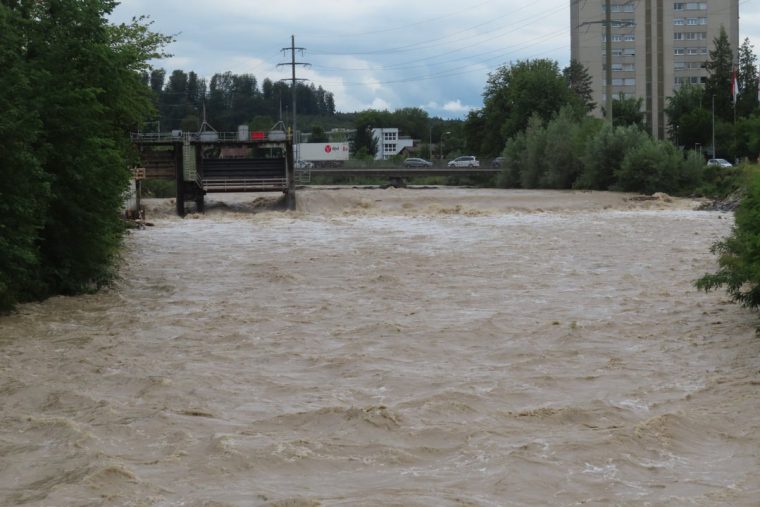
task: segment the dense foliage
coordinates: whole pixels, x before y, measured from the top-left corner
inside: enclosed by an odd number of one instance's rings
[[[238,125],[247,124],[256,119],[258,125],[264,125],[269,129],[283,115],[288,115],[292,106],[291,86],[282,81],[274,82],[267,78],[260,84],[253,74],[235,74],[228,72],[214,74],[209,83],[192,71],[174,70],[167,79],[165,69],[154,69],[149,75],[145,74],[143,78],[153,91],[155,104],[159,113],[155,121],[145,126],[146,130],[161,128],[165,131],[176,129],[195,131],[199,130],[203,117],[203,109],[205,105],[207,122],[219,131],[235,131]],[[297,83],[296,108],[298,115],[334,116],[335,112],[334,94],[312,84]]]
[[[128,131],[151,113],[150,95],[141,78],[148,60],[158,56],[168,38],[150,32],[143,19],[119,26],[110,25],[106,18],[117,2],[106,0],[21,0],[0,3],[0,111],[0,177],[4,183],[0,193],[0,309],[9,309],[15,302],[59,293],[70,294],[99,287],[109,280],[123,230],[118,214],[128,179]]]
[[[760,175],[756,174],[750,181],[746,194],[735,214],[735,226],[731,236],[713,246],[713,252],[719,255],[719,270],[715,273],[706,275],[697,281],[697,287],[707,291],[725,286],[729,295],[733,300],[751,308],[760,308]]]

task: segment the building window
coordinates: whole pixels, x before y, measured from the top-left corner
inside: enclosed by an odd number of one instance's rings
[[[673,25],[678,26],[683,26],[685,23],[685,19],[683,18],[674,18],[673,21]]]
[[[635,2],[626,2],[628,3],[616,4],[610,4],[610,12],[617,13],[623,12],[628,13],[635,12]],[[602,0],[601,7],[604,13],[606,6],[606,2]]]
[[[632,19],[623,19],[619,20],[612,20],[611,25],[612,28],[627,28],[635,26],[634,20]]]
[[[673,37],[674,35],[674,40],[707,40],[707,32],[674,32]]]
[[[674,84],[678,86],[682,85],[687,83],[696,85],[699,84],[705,84],[707,78],[703,76],[676,76],[674,79]]]
[[[690,48],[687,48],[687,54],[690,55],[707,55],[708,53],[708,48],[706,47],[694,47]]]
[[[623,57],[636,56],[636,48],[612,48],[612,56],[618,57],[622,56]],[[606,51],[602,50],[602,56],[606,56]]]
[[[624,41],[623,35],[615,34],[614,33],[611,40],[614,42],[623,42],[623,39]],[[602,36],[602,42],[606,42],[606,34],[605,34],[603,35]]]
[[[700,17],[696,18],[687,18],[686,22],[688,26],[700,26],[707,25],[707,18],[705,17]]]
[[[678,11],[687,10],[707,10],[707,2],[680,2],[678,3],[674,3],[674,10]]]
[[[684,48],[674,47],[674,55],[683,55],[686,53],[686,49]]]
[[[635,40],[635,35],[631,34],[626,34],[628,35],[624,35],[624,41],[627,42],[634,42]]]

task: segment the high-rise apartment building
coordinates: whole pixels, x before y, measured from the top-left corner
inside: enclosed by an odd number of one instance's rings
[[[722,26],[725,30],[734,53],[738,47],[738,0],[707,0],[699,2],[690,2],[654,0],[611,0],[612,94],[615,99],[622,93],[624,97],[642,97],[645,110],[645,118],[653,136],[660,138],[664,137],[667,120],[664,111],[666,100],[683,83],[703,84],[708,72],[703,68]],[[586,67],[593,80],[592,85],[599,115],[606,100],[606,43],[605,30],[606,0],[571,0],[571,56]]]

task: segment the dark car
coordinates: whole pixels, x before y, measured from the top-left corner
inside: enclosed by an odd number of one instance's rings
[[[415,167],[420,167],[424,168],[428,167],[432,167],[432,162],[426,160],[421,158],[408,158],[404,161],[403,165],[408,168]]]
[[[491,163],[491,167],[494,168],[501,168],[504,162],[504,157],[496,157]]]

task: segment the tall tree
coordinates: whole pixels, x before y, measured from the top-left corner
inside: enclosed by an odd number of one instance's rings
[[[697,139],[691,135],[691,126],[686,120],[687,116],[694,117],[694,113],[703,110],[705,100],[705,90],[700,86],[694,85],[687,83],[676,89],[671,97],[668,96],[665,111],[668,121],[668,134],[671,140],[677,144],[682,146],[693,147],[698,143],[704,146],[704,134],[700,134]]]
[[[109,25],[108,18],[117,2],[108,0],[31,0],[19,3],[29,9],[30,28],[22,48],[33,71],[30,87],[43,122],[37,154],[50,181],[50,200],[46,213],[44,226],[39,235],[41,293],[73,293],[97,288],[110,280],[123,231],[119,215],[124,191],[129,178],[128,167],[129,142],[127,132],[152,115],[150,91],[143,83],[139,74],[148,69],[148,60],[162,56],[161,47],[171,39],[151,32],[142,17],[129,24]]]
[[[586,67],[582,65],[579,61],[572,59],[569,65],[563,70],[563,74],[568,86],[580,103],[585,112],[591,112],[597,106],[593,100],[592,79]]]
[[[714,40],[714,47],[709,53],[709,60],[704,64],[709,74],[705,86],[705,95],[710,101],[714,100],[716,116],[727,121],[733,121],[734,110],[731,87],[732,74],[734,69],[733,61],[733,52],[725,30],[722,26],[719,35]]]
[[[758,107],[758,70],[756,64],[757,58],[754,53],[752,44],[750,42],[749,38],[745,38],[744,42],[740,45],[738,53],[738,59],[739,63],[737,71],[737,78],[741,92],[736,103],[737,117],[749,117]]]
[[[8,310],[16,301],[25,299],[36,291],[39,254],[37,240],[43,225],[49,194],[49,183],[43,172],[41,161],[36,153],[39,146],[38,139],[42,132],[42,122],[35,104],[35,96],[31,89],[30,80],[33,70],[27,63],[25,45],[33,24],[21,9],[0,4],[0,72],[0,176],[3,185],[0,191],[0,312]]]
[[[571,92],[556,62],[545,59],[519,61],[509,66],[502,66],[489,76],[484,93],[483,118],[486,126],[478,135],[481,139],[479,153],[492,155],[500,153],[504,148],[506,140],[525,128],[531,115],[536,115],[544,121],[551,119],[563,106],[571,101]],[[467,139],[468,145],[475,145],[474,139]]]
[[[633,125],[643,129],[645,128],[644,119],[644,111],[642,111],[643,97],[626,97],[621,93],[617,99],[613,100],[613,126],[618,127],[623,127]],[[602,107],[603,114],[606,114],[605,108]]]

